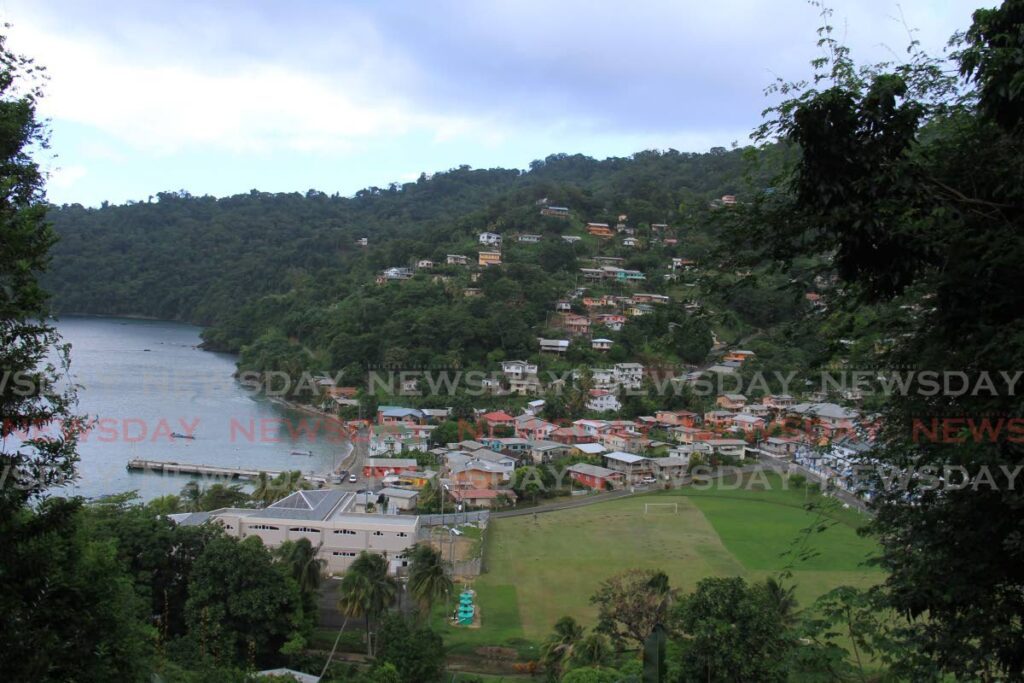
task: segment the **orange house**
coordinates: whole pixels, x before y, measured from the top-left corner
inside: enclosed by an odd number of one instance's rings
[[[457,487],[467,489],[490,489],[497,488],[510,477],[510,470],[489,462],[474,460],[453,469],[450,474],[450,479]]]
[[[660,423],[671,426],[678,426],[693,427],[697,418],[697,414],[692,412],[683,410],[678,411],[660,410],[655,413],[655,420]]]
[[[478,254],[478,262],[479,266],[501,265],[501,253],[494,251],[480,251]]]
[[[487,413],[482,416],[483,421],[485,422],[491,434],[493,435],[493,430],[499,426],[508,426],[514,430],[515,426],[515,418],[501,410]]]
[[[724,355],[722,359],[724,361],[734,361],[742,363],[756,355],[753,351],[745,350],[732,350]]]
[[[588,223],[586,227],[587,232],[591,235],[606,239],[610,239],[615,236],[615,232],[607,224],[599,223]]]

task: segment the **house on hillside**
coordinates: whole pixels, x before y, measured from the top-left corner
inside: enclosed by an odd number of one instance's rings
[[[762,404],[772,410],[786,410],[795,404],[795,400],[793,396],[786,394],[770,394],[772,395],[767,395],[762,398]]]
[[[765,421],[763,418],[746,413],[738,413],[733,419],[733,425],[748,434],[758,431],[763,431],[765,428]]]
[[[589,392],[589,398],[587,402],[587,409],[599,412],[616,411],[620,409],[621,405],[614,393],[601,389],[591,389]]]
[[[478,265],[482,267],[501,265],[502,262],[501,257],[501,253],[496,251],[480,251],[478,254]]]
[[[704,413],[704,425],[711,429],[721,431],[733,428],[733,421],[736,413],[729,411],[717,410]]]
[[[419,409],[396,406],[379,406],[377,414],[377,423],[381,425],[386,425],[402,423],[413,425],[423,424],[425,421],[425,415]]]
[[[728,410],[738,410],[744,408],[747,403],[746,395],[733,393],[726,393],[717,397],[716,401],[716,405],[721,408]]]
[[[589,319],[583,316],[569,313],[562,316],[562,327],[567,333],[573,336],[584,336],[589,334],[591,323]]]
[[[612,340],[605,338],[594,338],[591,342],[592,348],[593,350],[605,352],[610,350],[613,344]]]
[[[559,218],[568,218],[570,214],[569,208],[557,206],[546,206],[540,210],[541,215]]]
[[[712,439],[702,442],[709,446],[714,454],[740,459],[745,459],[745,454],[746,442],[741,439]]]
[[[449,494],[456,503],[475,508],[492,509],[515,503],[517,499],[515,492],[510,489],[453,489]]]
[[[458,488],[473,489],[494,489],[509,481],[514,468],[482,460],[470,459],[454,465],[450,470],[450,479]]]
[[[469,261],[467,256],[463,255],[453,254],[446,254],[446,264],[451,265],[468,265]]]
[[[572,244],[578,242],[582,239],[580,236],[574,235],[562,235],[561,238],[564,242]]]
[[[686,410],[658,410],[655,414],[655,418],[658,423],[670,427],[683,426],[690,427],[694,426],[697,418],[697,414]]]
[[[502,243],[502,237],[500,234],[491,232],[485,232],[480,234],[478,240],[480,244],[488,246],[500,246]]]
[[[579,455],[587,457],[597,457],[608,451],[608,450],[603,444],[594,442],[588,442],[584,443],[576,443],[570,455]]]
[[[615,232],[605,223],[586,223],[586,231],[591,235],[605,239],[609,239],[615,236]]]
[[[633,237],[627,237],[622,240],[622,246],[627,247],[634,248],[638,246],[638,242],[637,238]]]
[[[536,440],[531,443],[530,456],[534,464],[539,464],[551,462],[568,456],[572,449],[572,445],[550,440]]]
[[[600,491],[613,489],[621,486],[625,479],[625,475],[623,472],[587,463],[577,463],[566,469],[572,480],[590,488]]]
[[[764,439],[758,444],[759,450],[764,453],[777,458],[793,458],[803,444],[801,440],[793,437],[769,437]]]
[[[568,350],[569,344],[569,340],[555,339],[547,339],[538,337],[537,339],[541,352],[560,353],[564,353]]]
[[[621,386],[629,388],[641,388],[644,371],[644,365],[637,363],[617,363],[613,368],[616,383]]]
[[[517,437],[536,440],[539,439],[546,439],[558,428],[558,426],[540,418],[532,416],[521,416],[516,420],[515,427],[515,433]]]
[[[428,270],[434,268],[434,262],[429,259],[419,259],[416,265],[417,269],[423,269]]]
[[[503,411],[498,410],[487,413],[482,416],[482,420],[486,423],[492,434],[495,427],[508,427],[514,431],[515,421],[515,417]]]
[[[726,362],[733,361],[741,364],[755,356],[753,351],[739,349],[730,351],[723,356],[722,360]]]
[[[627,483],[636,483],[653,475],[653,468],[649,458],[626,452],[615,451],[604,454],[603,458],[606,468],[622,473]]]
[[[517,236],[517,241],[521,243],[539,243],[543,237],[538,234],[521,234]]]
[[[614,331],[621,331],[626,321],[626,316],[619,314],[598,314],[595,318],[596,323],[602,325]]]
[[[382,478],[391,475],[399,475],[403,473],[419,470],[416,459],[406,458],[368,458],[364,460],[363,472],[363,476],[369,478]]]

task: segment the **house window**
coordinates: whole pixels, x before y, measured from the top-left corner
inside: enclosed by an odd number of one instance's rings
[[[405,532],[398,532],[397,535],[399,537],[407,537],[408,534]]]
[[[335,551],[332,553],[334,556],[347,557],[355,557],[357,553],[348,551]]]
[[[335,535],[336,534],[345,535],[356,535],[356,532],[352,530],[344,529],[340,529],[338,530],[334,530]]]
[[[276,531],[280,529],[275,526],[263,524],[257,524],[249,527],[250,529],[257,530],[265,530]]]
[[[290,532],[314,533],[319,533],[319,529],[308,527],[294,527],[290,528]]]
[[[379,531],[374,531],[373,534],[375,536],[382,536],[384,535],[383,532]]]

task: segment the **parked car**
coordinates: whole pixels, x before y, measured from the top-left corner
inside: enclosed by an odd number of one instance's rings
[[[348,480],[351,483],[355,483],[359,480],[356,474],[350,474]]]

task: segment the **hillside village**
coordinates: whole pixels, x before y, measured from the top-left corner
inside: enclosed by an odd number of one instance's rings
[[[464,297],[481,296],[477,284],[484,273],[503,266],[503,249],[554,240],[574,247],[586,264],[575,271],[575,285],[554,301],[541,332],[560,332],[562,336],[537,336],[534,356],[496,361],[480,375],[471,405],[455,409],[430,389],[430,371],[401,373],[380,387],[341,386],[325,374],[319,378],[320,396],[312,399],[327,410],[349,418],[351,427],[371,429],[370,455],[363,472],[401,502],[391,509],[411,512],[438,509],[444,501],[463,509],[519,506],[523,485],[515,482],[515,470],[530,465],[555,469],[583,491],[685,485],[693,468],[738,464],[762,456],[798,463],[828,484],[871,497],[855,473],[858,457],[870,451],[878,419],[849,405],[856,395],[829,396],[819,390],[798,396],[760,392],[757,397],[728,392],[694,399],[691,388],[707,378],[738,375],[758,355],[750,349],[729,348],[712,333],[710,352],[702,363],[648,365],[615,353],[620,335],[637,318],[676,307],[695,320],[708,315],[699,297],[680,298],[678,292],[695,291],[703,272],[696,259],[668,254],[651,275],[624,266],[629,250],[678,252],[680,230],[663,223],[631,225],[627,214],[618,214],[615,223],[577,221],[580,234],[502,233],[490,230],[477,234],[478,254],[447,254],[443,263],[426,257],[386,268],[375,277],[377,286],[399,286],[416,277],[460,289]],[[542,216],[568,222],[574,212],[541,198],[534,209]],[[630,396],[645,396],[651,414],[621,415]],[[569,348],[585,349],[592,364],[564,364]],[[550,404],[573,399],[583,416],[574,419]],[[711,212],[738,205],[735,195],[725,195],[707,205]],[[822,312],[820,293],[808,290],[805,299],[810,315]],[[657,406],[659,390],[666,398],[687,393],[691,409],[680,408],[678,398]],[[422,506],[417,492],[425,487],[433,491]],[[360,238],[358,246],[368,247],[368,238]],[[373,414],[361,414],[369,404]]]

